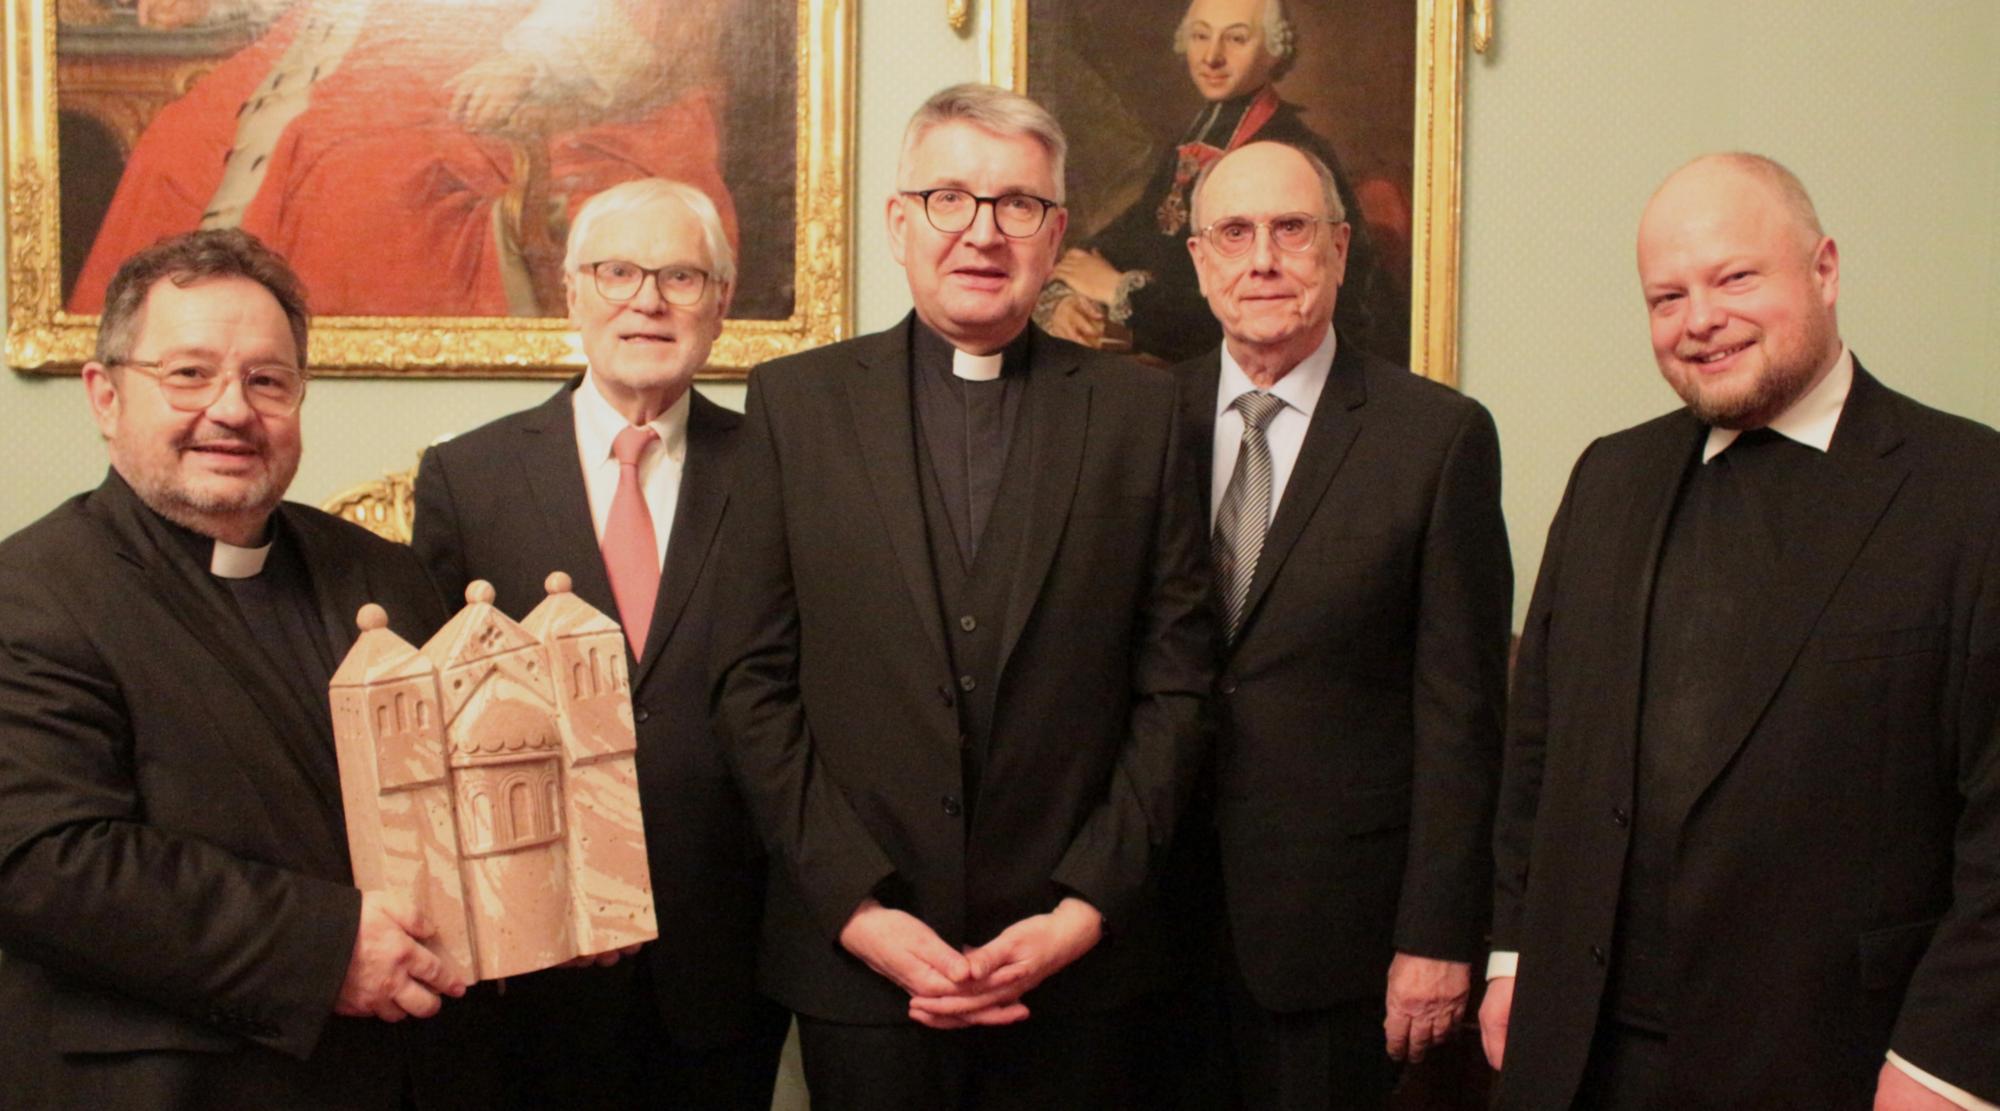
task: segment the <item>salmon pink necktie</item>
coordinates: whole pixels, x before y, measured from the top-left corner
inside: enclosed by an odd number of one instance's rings
[[[660,578],[656,537],[638,473],[639,460],[658,434],[650,427],[627,427],[618,432],[611,451],[619,466],[619,477],[600,547],[621,622],[636,660],[642,656]]]

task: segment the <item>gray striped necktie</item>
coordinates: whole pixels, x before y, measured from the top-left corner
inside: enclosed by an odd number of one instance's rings
[[[1270,519],[1273,487],[1273,465],[1264,427],[1285,405],[1276,395],[1253,390],[1238,396],[1230,405],[1241,415],[1244,426],[1237,460],[1219,507],[1211,543],[1218,582],[1222,595],[1229,639],[1233,641],[1239,632],[1250,587]]]

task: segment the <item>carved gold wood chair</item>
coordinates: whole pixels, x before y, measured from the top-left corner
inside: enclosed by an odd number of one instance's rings
[[[404,471],[387,472],[381,479],[352,487],[324,501],[320,507],[325,511],[360,525],[389,540],[406,544],[411,541],[414,512],[414,482],[418,468],[414,467]]]

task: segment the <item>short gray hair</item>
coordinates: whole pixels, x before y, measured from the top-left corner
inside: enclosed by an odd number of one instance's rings
[[[1259,20],[1266,50],[1277,62],[1272,71],[1273,80],[1280,78],[1290,69],[1297,56],[1296,32],[1285,11],[1283,0],[1265,0]],[[1188,47],[1188,18],[1185,12],[1174,33],[1173,49],[1176,54],[1186,54]]]
[[[910,119],[905,131],[898,168],[899,187],[903,184],[902,175],[912,150],[935,126],[962,120],[1004,136],[1025,136],[1038,142],[1049,155],[1057,202],[1064,202],[1067,141],[1059,123],[1041,104],[1026,96],[988,84],[965,83],[948,87],[931,96]]]
[[[1250,146],[1267,145],[1283,147],[1293,151],[1302,157],[1314,173],[1321,187],[1324,211],[1327,218],[1336,222],[1346,222],[1348,216],[1338,188],[1338,182],[1330,168],[1311,151],[1291,144],[1268,139],[1237,148],[1210,162],[1195,179],[1191,194],[1191,230],[1198,234],[1204,227],[1201,221],[1201,200],[1205,185],[1212,173],[1232,155]]]
[[[656,177],[625,181],[594,194],[581,205],[569,229],[564,264],[565,275],[577,272],[584,262],[579,256],[581,246],[596,223],[612,217],[628,216],[652,209],[670,200],[677,201],[692,211],[701,227],[714,278],[723,285],[733,285],[736,273],[735,257],[715,203],[703,190],[685,183]]]

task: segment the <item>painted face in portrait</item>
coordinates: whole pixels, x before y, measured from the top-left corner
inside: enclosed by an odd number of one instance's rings
[[[1269,82],[1278,60],[1269,52],[1262,23],[1265,0],[1193,0],[1181,28],[1187,63],[1195,87],[1208,101],[1224,101],[1251,94]]]
[[[1702,422],[1729,428],[1757,428],[1779,415],[1831,368],[1840,350],[1835,314],[1838,285],[1838,255],[1834,242],[1805,224],[1765,179],[1722,161],[1704,162],[1684,168],[1659,189],[1642,219],[1638,243],[1639,272],[1650,319],[1652,345],[1663,376]]]
[[[716,279],[699,217],[680,200],[668,196],[640,209],[595,220],[577,247],[578,268],[565,276],[570,323],[579,332],[594,382],[622,412],[630,407],[623,403],[640,397],[671,403],[689,386],[720,333],[732,290]]]
[[[976,197],[1005,197],[1013,193],[1051,201],[1059,195],[1049,155],[1039,141],[1028,135],[1003,135],[966,120],[952,120],[931,127],[905,154],[898,179],[902,193],[888,201],[887,222],[893,256],[905,268],[918,318],[958,348],[981,354],[1001,349],[1027,326],[1040,290],[1052,271],[1067,222],[1067,211],[1059,206],[1045,209],[1040,226],[1029,235],[1004,234],[994,204],[978,203],[970,224],[957,233],[939,230],[916,191],[951,189]]]
[[[128,359],[135,365],[85,365],[85,389],[114,467],[154,511],[195,531],[243,546],[260,542],[268,518],[290,484],[300,460],[301,440],[296,397],[288,414],[272,386],[301,369],[289,321],[276,298],[259,283],[243,276],[206,278],[183,287],[164,277],[148,290]],[[221,379],[220,390],[205,406],[190,410],[175,407],[169,396],[186,397],[206,373]]]
[[[1205,228],[1188,240],[1201,289],[1234,350],[1284,351],[1300,359],[1319,344],[1329,328],[1345,271],[1350,232],[1348,224],[1327,224],[1325,192],[1319,178],[1300,152],[1277,143],[1250,143],[1216,164],[1197,197],[1196,215]],[[1223,245],[1232,235],[1243,244],[1233,257]],[[1303,250],[1286,249],[1304,243]]]

